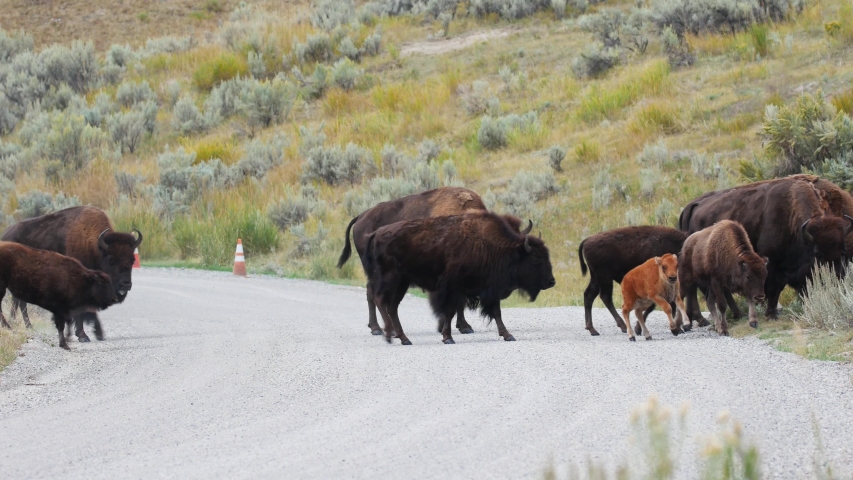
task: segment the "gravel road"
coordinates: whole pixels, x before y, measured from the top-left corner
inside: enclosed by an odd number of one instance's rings
[[[653,394],[676,410],[685,401],[690,407],[677,477],[695,478],[697,440],[717,430],[718,413],[725,410],[743,422],[746,433],[758,443],[766,477],[800,479],[812,476],[815,452],[812,415],[820,426],[825,455],[842,479],[853,476],[853,367],[806,360],[777,351],[756,340],[736,340],[696,331],[672,338],[660,313],[648,322],[656,341],[629,343],[603,309],[594,312],[601,337],[590,337],[583,328],[582,308],[505,309],[504,320],[518,342],[502,342],[492,326],[472,316],[476,334],[455,336],[457,345],[443,345],[425,299],[410,297],[401,304],[401,318],[414,346],[389,345],[368,333],[364,289],[265,277],[242,279],[226,273],[147,269],[134,272],[134,287],[126,302],[102,313],[107,341],[72,345],[71,353],[50,345],[55,335],[42,335],[24,346],[24,355],[0,374],[0,471],[3,479],[51,478],[537,478],[551,461],[559,465],[591,459],[612,466],[624,460],[637,467],[638,456],[629,457],[630,412]]]

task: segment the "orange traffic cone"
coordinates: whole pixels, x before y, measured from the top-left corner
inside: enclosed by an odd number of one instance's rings
[[[136,269],[141,268],[140,260],[139,255],[138,248],[135,248],[134,253],[134,262],[132,266],[132,268]]]
[[[241,239],[238,239],[236,249],[233,271],[233,275],[247,276],[242,244]]]

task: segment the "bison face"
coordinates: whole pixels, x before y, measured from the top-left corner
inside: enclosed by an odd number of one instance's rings
[[[556,282],[552,272],[552,266],[550,260],[549,251],[542,240],[538,238],[527,235],[525,241],[520,248],[520,253],[521,257],[518,266],[517,272],[518,288],[522,289],[529,297],[531,302],[535,301],[540,291],[549,289],[555,286]]]
[[[660,257],[655,257],[655,262],[658,266],[660,280],[666,284],[675,284],[678,279],[677,273],[678,271],[678,261],[676,255],[668,253]]]
[[[91,297],[92,305],[99,309],[105,309],[119,301],[111,279],[107,274],[99,271],[91,271],[88,277],[89,287],[89,292]]]
[[[846,218],[826,216],[807,220],[801,227],[804,241],[807,247],[811,247],[815,262],[819,265],[831,265],[839,277],[843,276],[844,258],[846,256],[845,237],[853,223]]]
[[[764,287],[767,276],[767,268],[768,258],[754,254],[744,255],[740,256],[736,273],[733,277],[733,283],[738,286],[743,294],[756,302],[761,302],[765,299]]]
[[[104,231],[99,238],[98,245],[101,255],[101,266],[100,270],[108,274],[112,281],[119,303],[123,301],[132,287],[131,273],[134,260],[134,251],[142,242],[142,235],[138,230],[134,230],[137,234],[136,239],[130,234]]]

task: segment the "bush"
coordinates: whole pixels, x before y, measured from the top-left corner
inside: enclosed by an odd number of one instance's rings
[[[19,158],[18,158],[22,151],[21,147],[19,145],[12,143],[5,143],[0,140],[0,176],[13,180],[15,179],[19,163]]]
[[[471,0],[469,3],[469,12],[479,17],[484,17],[495,13],[505,20],[518,20],[532,15],[538,11],[552,8],[550,0]]]
[[[293,86],[277,79],[270,82],[256,82],[247,88],[243,90],[240,102],[240,112],[246,115],[251,137],[259,130],[280,122],[287,117],[296,99],[296,93]]]
[[[211,124],[219,123],[222,119],[227,119],[240,112],[242,98],[248,95],[248,92],[252,87],[255,82],[243,79],[239,77],[225,81],[214,87],[204,104],[205,116]]]
[[[498,195],[498,200],[505,205],[510,213],[517,216],[529,216],[533,211],[535,202],[545,199],[558,192],[559,188],[554,177],[551,173],[536,174],[528,171],[520,171],[516,175],[510,182],[505,193]]]
[[[126,172],[116,171],[114,175],[118,192],[120,195],[124,195],[131,199],[137,198],[138,188],[144,177],[140,175],[131,174]]]
[[[25,52],[32,52],[34,45],[33,37],[23,31],[20,31],[10,36],[0,27],[0,64],[7,64],[16,56]]]
[[[656,166],[660,168],[673,164],[673,159],[666,145],[663,141],[660,140],[653,144],[647,144],[643,147],[643,151],[637,155],[636,159],[640,164],[648,166]]]
[[[223,53],[214,59],[204,62],[197,68],[193,75],[193,85],[200,90],[207,92],[211,91],[213,87],[224,81],[240,76],[246,76],[248,72],[248,65],[245,60],[231,53]]]
[[[117,113],[107,118],[106,127],[113,141],[120,146],[122,152],[133,153],[141,142],[145,131],[145,118],[142,112],[132,110],[130,111]]]
[[[566,149],[558,145],[554,145],[548,150],[549,166],[556,172],[562,172],[562,162],[565,158],[566,154]]]
[[[163,37],[152,39],[148,39],[142,56],[151,56],[159,54],[171,54],[186,51],[192,48],[197,44],[191,36],[186,37]]]
[[[219,212],[216,216],[216,222],[202,223],[199,235],[199,244],[198,248],[203,265],[230,265],[233,261],[235,239],[241,237],[246,256],[261,255],[273,252],[278,247],[280,238],[276,227],[261,211],[253,209],[243,209],[239,210]]]
[[[328,234],[328,230],[322,226],[322,222],[320,222],[314,236],[308,236],[303,224],[296,225],[290,229],[290,233],[294,236],[294,246],[291,252],[292,257],[300,258],[308,256],[322,249],[322,244]]]
[[[264,61],[263,55],[252,50],[249,50],[247,60],[249,71],[252,77],[256,79],[264,79],[267,75],[266,65]]]
[[[14,112],[15,106],[11,103],[3,92],[0,92],[0,135],[8,135],[14,130],[18,123],[19,119]]]
[[[135,60],[136,56],[129,45],[123,45],[113,44],[106,53],[105,58],[107,64],[125,68],[129,66]]]
[[[17,197],[18,207],[14,215],[19,220],[37,217],[58,211],[67,208],[80,205],[79,199],[75,196],[67,196],[60,192],[55,197],[47,193],[37,190],[33,190]]]
[[[829,266],[822,265],[815,268],[812,277],[807,282],[806,295],[803,299],[803,312],[795,315],[796,320],[803,323],[806,327],[834,331],[840,331],[853,329],[853,276],[847,275],[842,279],[838,278],[835,271]]]
[[[246,146],[242,158],[237,162],[236,167],[245,177],[251,177],[259,179],[264,178],[270,169],[282,164],[284,157],[284,149],[289,145],[289,141],[284,135],[278,134],[267,142],[263,142],[257,138]]]
[[[655,216],[656,222],[660,225],[667,225],[671,226],[674,224],[678,211],[674,204],[664,197],[655,209]]]
[[[421,142],[418,148],[418,153],[417,160],[424,163],[429,163],[436,159],[441,154],[441,149],[439,145],[434,141],[430,139],[426,139]]]
[[[337,146],[329,148],[321,146],[315,147],[308,151],[303,162],[303,181],[321,180],[331,185],[336,185],[348,182],[352,185],[361,181],[368,166],[373,161],[369,151],[349,142],[345,150]]]
[[[59,112],[48,115],[49,129],[46,135],[41,136],[32,143],[32,153],[37,156],[43,156],[45,163],[45,173],[49,179],[56,180],[62,177],[66,177],[86,166],[95,155],[103,144],[105,138],[104,134],[100,129],[89,126],[81,115],[70,112]]]
[[[635,10],[629,14],[617,9],[604,9],[595,14],[585,15],[578,19],[578,24],[580,28],[592,34],[595,39],[606,48],[624,48],[637,53],[644,53],[648,45],[648,39],[643,34],[645,16],[642,10]]]
[[[640,191],[642,196],[648,198],[654,196],[655,188],[657,181],[661,174],[661,171],[656,168],[643,168],[640,172]]]
[[[180,83],[174,79],[170,79],[161,86],[162,92],[166,99],[166,102],[170,108],[174,108],[181,95],[182,89]]]
[[[488,150],[496,150],[507,146],[507,132],[503,124],[498,120],[493,119],[488,116],[484,116],[481,121],[477,136],[478,142],[482,147]]]
[[[42,101],[41,107],[45,110],[66,110],[70,108],[77,110],[81,110],[86,107],[86,103],[84,99],[78,95],[69,87],[63,83],[57,88],[51,87],[48,93]]]
[[[355,45],[350,37],[346,36],[340,43],[338,47],[340,54],[349,59],[356,62],[360,60],[362,52]]]
[[[645,216],[640,208],[636,207],[632,207],[625,211],[625,224],[629,226],[633,226],[642,225],[646,222]]]
[[[689,46],[684,38],[677,35],[670,26],[666,26],[661,34],[661,44],[663,52],[667,57],[668,62],[671,68],[687,67],[693,65],[697,59],[695,54],[691,52]]]
[[[660,0],[653,5],[650,15],[650,20],[661,32],[669,26],[680,39],[687,33],[697,35],[707,32],[726,32],[733,33],[747,30],[752,24],[769,19],[775,21],[783,20],[802,10],[805,3],[801,0]]]
[[[355,88],[357,80],[363,75],[363,71],[356,68],[351,60],[347,58],[343,58],[335,63],[332,69],[332,78],[335,84],[342,89],[348,91]]]
[[[575,76],[580,79],[587,78],[596,78],[601,76],[609,70],[619,64],[620,60],[620,56],[619,52],[616,48],[603,46],[599,43],[595,42],[586,46],[583,52],[580,56],[575,58],[572,63],[572,70]]]
[[[267,214],[271,221],[277,226],[280,231],[285,231],[291,227],[305,222],[315,212],[324,208],[324,204],[316,198],[317,192],[311,186],[303,186],[300,190],[298,195],[294,196],[289,196],[273,204],[268,207]]]
[[[320,0],[314,7],[313,13],[311,15],[311,22],[316,27],[331,31],[337,27],[345,25],[352,22],[355,17],[355,7],[352,0]]]
[[[309,35],[305,44],[299,42],[295,42],[293,48],[293,56],[298,59],[300,63],[317,62],[327,62],[334,58],[334,46],[331,37],[327,34],[322,33],[314,35]]]
[[[463,107],[469,115],[480,115],[488,112],[494,115],[499,113],[496,108],[491,108],[499,104],[497,97],[491,96],[489,92],[489,83],[479,80],[474,82],[470,87],[464,86],[459,88],[459,95],[463,103]]]
[[[390,144],[385,144],[380,153],[380,157],[383,173],[388,176],[395,176],[408,171],[412,168],[414,164],[413,160],[404,154],[397,151],[395,146]]]
[[[172,127],[184,135],[188,135],[202,132],[207,130],[210,126],[206,118],[202,115],[192,99],[188,96],[182,96],[180,100],[176,103],[173,114]]]
[[[818,169],[823,162],[841,158],[843,153],[853,149],[853,122],[849,116],[836,110],[819,91],[816,95],[804,94],[792,105],[781,106],[767,105],[761,134],[765,141],[765,154],[777,160],[776,175],[786,175],[800,172],[803,168]]]
[[[414,183],[406,179],[377,177],[372,179],[366,190],[361,191],[353,189],[346,192],[344,199],[344,205],[348,214],[351,216],[357,215],[379,203],[391,200],[416,193],[417,189]]]
[[[78,93],[84,93],[94,84],[98,74],[98,64],[94,47],[91,41],[85,44],[75,40],[70,48],[60,45],[52,45],[39,53],[39,58],[44,67],[44,74],[47,85],[57,87],[62,83],[65,83]]]
[[[157,102],[157,96],[150,87],[147,81],[143,81],[138,83],[134,82],[123,82],[118,88],[116,94],[116,101],[121,105],[126,108],[148,101]]]
[[[229,168],[218,159],[196,163],[196,153],[188,152],[183,149],[175,151],[167,151],[158,156],[159,182],[155,190],[154,207],[161,217],[172,218],[177,214],[186,211],[189,205],[208,191],[236,186],[242,179],[241,172],[235,168]]]

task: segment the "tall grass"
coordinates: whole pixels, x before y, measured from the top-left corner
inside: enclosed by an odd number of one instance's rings
[[[668,63],[662,60],[656,60],[649,63],[637,73],[631,75],[612,89],[598,84],[592,85],[587,93],[581,100],[578,110],[578,118],[587,123],[616,118],[623,109],[631,105],[641,98],[657,96],[665,92],[669,85],[669,77],[670,69]]]
[[[853,330],[853,275],[848,275],[840,280],[833,269],[828,266],[820,266],[814,270],[813,277],[807,282],[807,294],[803,301],[803,308],[801,313],[795,315],[796,321],[808,327],[833,331]],[[847,266],[848,272],[853,264]]]
[[[162,221],[151,208],[138,202],[128,201],[119,202],[107,211],[115,227],[119,231],[128,232],[135,228],[141,231],[144,237],[142,243],[139,247],[140,257],[151,259],[173,258],[173,250],[170,241],[170,234],[167,223]]]
[[[201,91],[208,92],[215,86],[221,82],[227,80],[240,76],[246,76],[248,72],[248,67],[247,60],[232,53],[224,52],[218,56],[204,62],[199,65],[193,74],[193,85]]]

